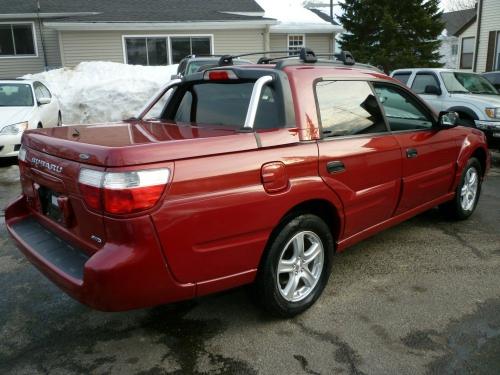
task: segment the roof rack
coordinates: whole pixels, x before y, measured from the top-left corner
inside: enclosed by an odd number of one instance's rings
[[[302,48],[299,50],[294,50],[264,51],[248,53],[236,55],[224,55],[220,57],[218,64],[220,66],[228,66],[233,65],[233,59],[249,56],[257,55],[280,54],[286,54],[286,56],[272,57],[264,56],[258,59],[257,64],[269,64],[278,62],[276,68],[280,69],[286,66],[293,65],[299,63],[316,64],[314,63],[344,65],[351,66],[356,65],[365,68],[379,70],[372,66],[364,64],[356,64],[354,57],[349,51],[341,51],[340,53],[330,54],[316,54],[311,48]],[[335,60],[319,60],[318,57],[328,57],[335,58]]]

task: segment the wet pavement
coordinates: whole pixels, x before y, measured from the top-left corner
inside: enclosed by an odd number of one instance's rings
[[[348,374],[500,374],[500,167],[496,166],[483,186],[483,193],[476,212],[467,222],[448,222],[435,209],[364,241],[336,257],[332,275],[323,295],[309,311],[291,320],[278,320],[270,318],[253,304],[243,288],[184,303],[124,313],[105,313],[93,311],[72,300],[46,279],[24,259],[7,236],[2,211],[0,221],[0,374]],[[19,179],[16,165],[0,168],[0,208],[19,193]]]

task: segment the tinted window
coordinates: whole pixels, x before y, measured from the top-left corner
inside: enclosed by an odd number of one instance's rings
[[[380,109],[376,99],[368,83],[360,81],[323,81],[316,84],[316,93],[323,134],[328,137],[385,132],[387,129]]]
[[[391,130],[396,131],[422,129],[427,129],[431,128],[433,124],[431,116],[426,112],[416,100],[407,93],[400,89],[394,86],[378,83],[374,83],[375,91],[384,109],[386,117],[390,126]]]
[[[400,73],[396,73],[393,75],[393,79],[394,78],[406,85],[411,75],[411,73],[409,72],[402,72]]]
[[[418,73],[415,78],[412,84],[412,88],[415,93],[420,94],[424,94],[426,86],[434,86],[439,88],[440,86],[438,81],[434,74],[428,73]]]
[[[178,99],[179,103],[171,118],[180,122],[194,122],[200,124],[229,126],[239,128],[244,125],[254,84],[254,82],[240,82],[236,83],[197,83],[176,91],[176,96],[181,94],[181,98],[174,98],[173,103]],[[267,85],[262,91],[255,122],[255,129],[267,129],[283,127],[285,123],[284,119],[282,102],[278,100],[274,89]]]

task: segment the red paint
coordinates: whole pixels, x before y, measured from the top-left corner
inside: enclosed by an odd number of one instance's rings
[[[150,306],[195,297],[253,282],[270,235],[287,213],[299,204],[315,200],[330,208],[336,221],[333,226],[338,251],[453,197],[464,165],[474,152],[481,150],[487,154],[486,167],[491,163],[483,133],[464,128],[362,136],[322,140],[313,89],[315,80],[322,78],[338,78],[394,81],[383,75],[350,68],[290,66],[284,69],[290,83],[296,122],[295,127],[247,133],[213,126],[137,121],[79,127],[79,135],[70,127],[44,129],[24,134],[23,143],[27,149],[27,160],[20,165],[22,196],[8,206],[5,215],[8,229],[23,253],[49,278],[76,299],[95,308],[105,310],[123,310]],[[125,172],[149,169],[168,168],[170,172],[169,184],[156,189],[138,213],[123,208],[123,204],[131,195],[107,197],[98,189],[87,191],[77,183],[81,166],[103,172]],[[54,234],[84,250],[90,257],[85,265],[83,281],[72,278],[42,258],[13,231],[12,224],[31,215]],[[42,215],[36,189],[40,185],[58,193],[64,215],[64,222],[57,223]],[[31,163],[32,157],[63,167],[63,174]],[[326,169],[330,161],[342,161],[346,170],[331,174]],[[418,158],[408,159],[405,153],[408,148],[418,150]],[[79,159],[81,154],[88,154],[88,160]]]

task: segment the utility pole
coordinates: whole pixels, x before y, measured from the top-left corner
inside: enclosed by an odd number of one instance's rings
[[[40,37],[42,50],[44,60],[44,64],[45,70],[46,72],[48,69],[48,64],[45,46],[44,39],[43,26],[42,21],[40,16],[41,8],[40,4],[40,0],[36,0],[37,14],[38,21],[40,33]]]

